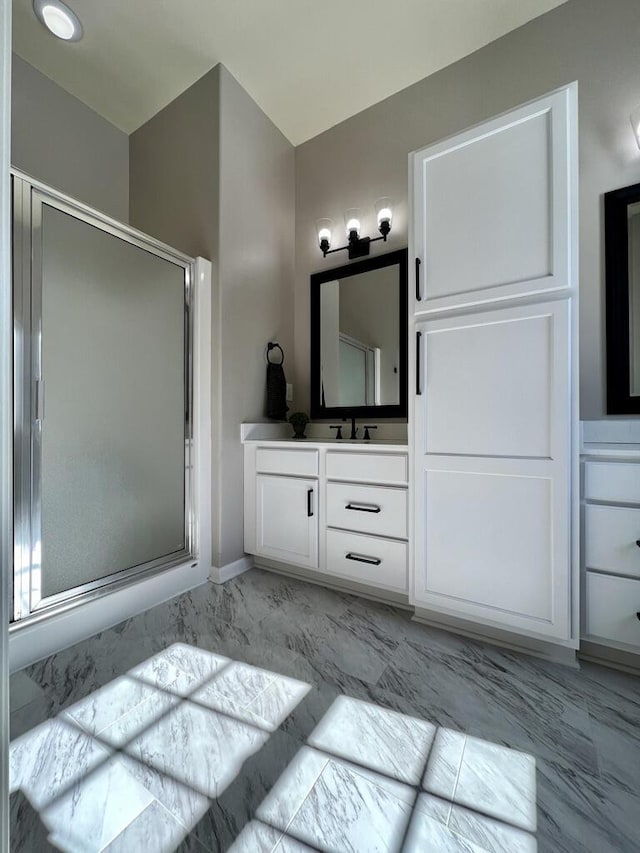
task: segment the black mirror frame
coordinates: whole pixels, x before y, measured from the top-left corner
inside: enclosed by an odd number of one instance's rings
[[[310,321],[310,386],[311,394],[310,411],[312,419],[335,419],[351,417],[360,418],[407,418],[408,408],[408,250],[405,248],[332,269],[312,274],[310,278],[311,298]],[[395,265],[399,267],[399,404],[372,406],[328,407],[319,402],[321,398],[320,379],[320,292],[323,283]]]
[[[606,356],[607,414],[613,415],[630,414],[640,414],[640,396],[631,396],[630,347],[629,274],[627,209],[629,204],[640,202],[640,183],[608,192],[604,196],[605,232],[606,314]]]

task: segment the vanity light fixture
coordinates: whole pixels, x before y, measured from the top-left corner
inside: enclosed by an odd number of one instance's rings
[[[345,215],[346,232],[348,244],[334,249],[330,248],[333,229],[333,223],[331,219],[318,219],[316,223],[319,247],[325,258],[328,254],[344,250],[348,250],[349,259],[354,259],[370,255],[370,243],[386,239],[391,230],[392,216],[392,203],[390,198],[384,197],[377,200],[375,204],[376,217],[379,231],[381,236],[373,238],[360,236],[361,232],[361,225],[360,210],[356,208],[348,209]]]
[[[635,138],[639,148],[640,148],[640,105],[634,109],[630,116],[630,119],[634,134]]]
[[[33,0],[33,9],[38,19],[46,29],[59,39],[66,41],[78,41],[82,38],[83,32],[82,24],[73,10],[60,0]]]

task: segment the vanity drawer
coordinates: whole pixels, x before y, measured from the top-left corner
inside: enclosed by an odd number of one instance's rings
[[[640,621],[637,615],[640,610],[640,580],[603,575],[587,571],[586,608],[586,629],[588,635],[637,647],[640,651]]]
[[[335,575],[371,585],[403,592],[407,591],[407,543],[329,529],[326,535],[326,573]]]
[[[640,504],[640,463],[626,462],[622,463],[610,462],[585,462],[585,474],[584,493],[587,500]]]
[[[326,521],[328,526],[377,535],[398,538],[407,538],[407,493],[405,489],[328,482],[327,487],[327,498]]]
[[[640,539],[640,508],[586,505],[585,510],[585,563],[587,568],[640,577],[640,547],[636,544]]]
[[[406,483],[408,479],[408,458],[406,454],[376,453],[356,453],[328,451],[326,457],[326,472],[327,478],[337,480],[349,480],[374,483]]]
[[[318,451],[314,449],[303,449],[271,448],[259,447],[256,451],[256,472],[261,473],[269,473],[283,475],[318,477]]]

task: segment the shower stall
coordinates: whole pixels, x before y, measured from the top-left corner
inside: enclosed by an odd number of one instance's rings
[[[12,621],[33,621],[196,557],[198,529],[194,510],[193,347],[194,260],[19,173],[13,172],[14,388],[14,556]]]

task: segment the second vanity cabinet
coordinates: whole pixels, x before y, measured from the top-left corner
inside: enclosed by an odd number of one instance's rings
[[[582,469],[582,489],[583,537],[582,560],[583,596],[582,645],[588,644],[587,652],[597,657],[611,658],[611,650],[638,655],[640,649],[640,444],[616,439],[616,430],[626,429],[624,423],[611,423],[604,421],[583,424]],[[640,435],[636,423],[627,429],[636,440]],[[608,438],[613,435],[612,441],[602,441],[603,435]]]
[[[403,594],[407,593],[408,529],[407,484],[408,480],[408,459],[406,445],[312,443],[277,441],[246,441],[245,446],[245,551],[290,569],[298,567],[386,591]]]

